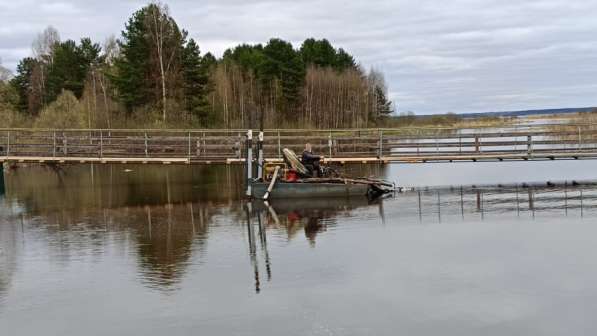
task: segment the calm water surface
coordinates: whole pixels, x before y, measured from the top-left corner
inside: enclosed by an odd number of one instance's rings
[[[233,167],[210,167],[70,166],[59,172],[39,166],[6,171],[6,191],[0,198],[0,330],[2,335],[190,335],[564,335],[594,335],[597,325],[593,315],[597,308],[597,188],[487,188],[479,190],[461,185],[596,178],[597,162],[542,162],[408,165],[348,167],[355,174],[380,174],[405,186],[453,186],[399,194],[372,202],[362,199],[332,199],[248,204],[240,199],[243,173]]]

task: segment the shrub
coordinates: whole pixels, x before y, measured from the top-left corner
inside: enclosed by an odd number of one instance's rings
[[[86,128],[86,123],[85,110],[84,108],[71,91],[63,91],[55,101],[42,110],[35,122],[35,127],[40,128],[54,128],[58,129],[75,128]]]

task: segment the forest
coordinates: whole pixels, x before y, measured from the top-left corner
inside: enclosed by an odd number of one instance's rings
[[[166,5],[151,3],[131,15],[119,37],[111,37],[101,44],[84,37],[79,41],[61,40],[59,32],[51,26],[39,34],[32,44],[32,56],[21,59],[14,74],[0,66],[0,119],[3,127],[82,128],[318,128],[373,127],[382,123],[393,114],[393,104],[389,101],[383,74],[375,70],[365,71],[345,49],[335,47],[326,39],[307,38],[298,48],[280,38],[273,38],[264,44],[242,44],[226,50],[220,58],[208,53],[202,54],[198,43],[172,18]]]

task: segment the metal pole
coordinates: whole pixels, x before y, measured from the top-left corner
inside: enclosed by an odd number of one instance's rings
[[[145,149],[144,147],[145,157],[148,157],[148,139],[146,131],[144,134],[144,143]]]
[[[257,143],[258,151],[258,160],[257,165],[258,163],[257,172],[257,178],[261,180],[263,179],[264,175],[263,169],[264,161],[263,145],[264,139],[264,132],[260,130],[258,137],[258,145]]]
[[[56,133],[54,130],[53,135],[53,157],[57,156],[56,155]]]
[[[529,156],[532,155],[532,137],[533,136],[529,135],[527,137],[527,153]]]
[[[277,133],[278,139],[277,138],[278,144],[278,158],[282,158],[281,140],[280,134],[279,130]]]
[[[247,197],[251,197],[252,195],[252,162],[253,158],[252,147],[252,130],[248,130],[247,133],[247,155],[246,159],[247,187],[246,193]]]
[[[100,131],[100,158],[104,157],[103,156],[103,131]]]

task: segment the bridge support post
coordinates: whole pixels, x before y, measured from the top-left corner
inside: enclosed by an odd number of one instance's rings
[[[246,139],[247,153],[245,161],[246,167],[247,184],[246,195],[248,198],[252,197],[252,169],[253,171],[252,163],[253,159],[252,144],[252,130],[248,130],[247,133]]]
[[[259,179],[263,179],[264,175],[264,155],[263,151],[264,133],[263,131],[260,131],[258,135],[258,140],[257,147],[258,151],[257,174],[257,178]]]

